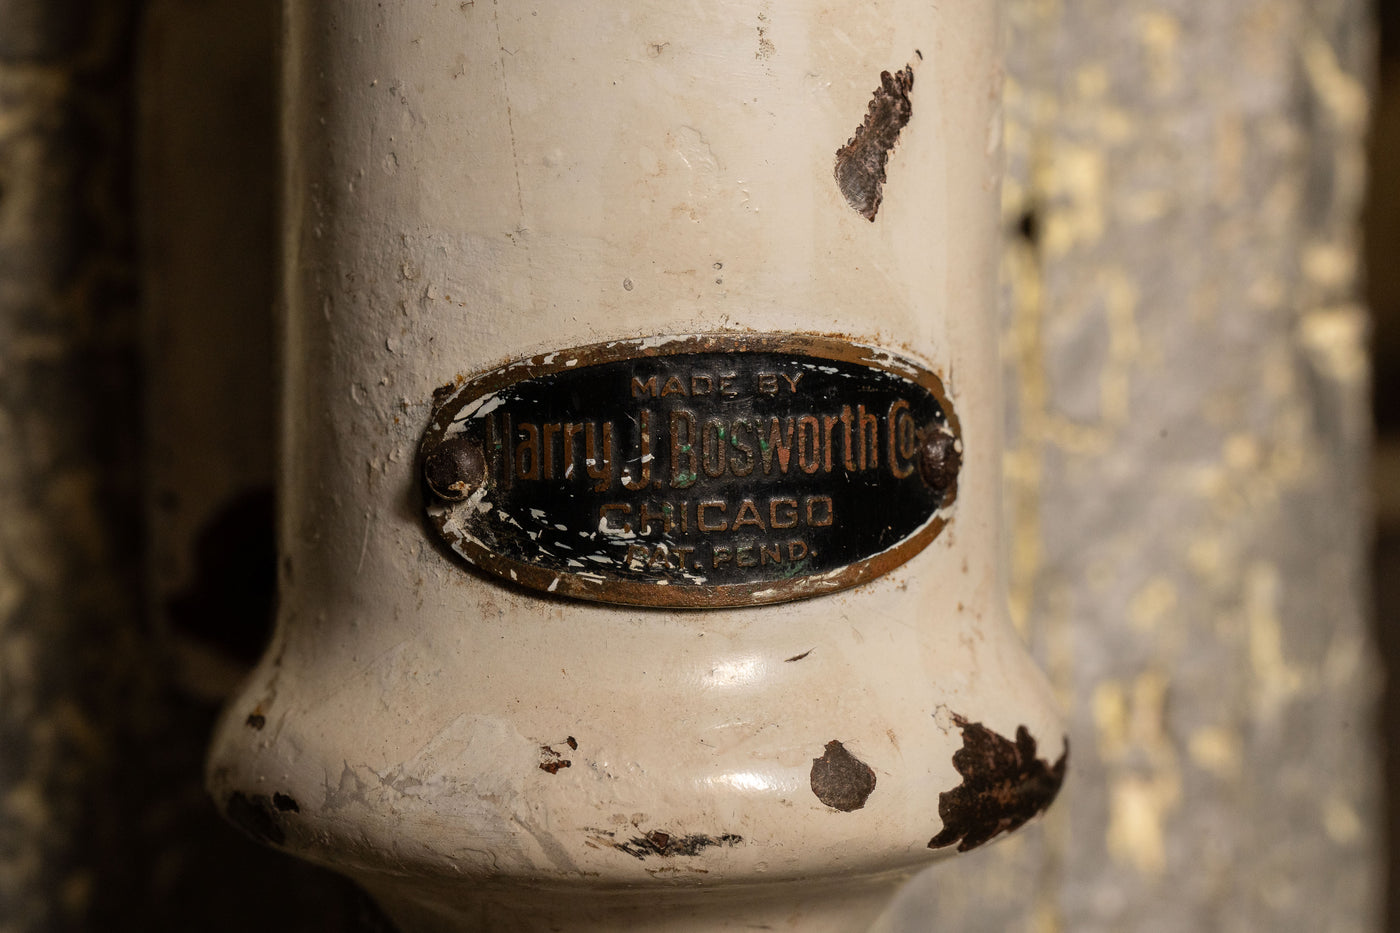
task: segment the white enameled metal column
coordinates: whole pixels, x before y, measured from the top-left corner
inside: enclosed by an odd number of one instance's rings
[[[296,2],[285,5],[284,352],[280,619],[273,646],[221,725],[209,760],[209,788],[227,813],[257,837],[356,877],[407,930],[696,929],[858,930],[876,914],[896,883],[924,863],[1022,822],[1052,797],[1063,771],[1061,729],[1044,683],[1006,620],[999,554],[1000,417],[994,319],[1000,128],[997,4],[983,0],[861,2],[458,0]],[[610,339],[739,331],[832,335],[914,357],[940,376],[962,422],[963,462],[951,523],[931,545],[888,575],[839,594],[763,607],[659,611],[544,598],[464,568],[435,546],[425,527],[416,454],[438,386],[514,359]],[[884,95],[908,101],[908,125],[875,128],[889,134],[882,201],[871,204],[872,165],[836,170],[836,156]],[[877,779],[859,808],[836,809],[814,793],[814,764],[835,741]],[[948,826],[958,787],[1011,801],[1038,780],[1038,805]],[[569,757],[569,768],[541,768],[541,754]]]

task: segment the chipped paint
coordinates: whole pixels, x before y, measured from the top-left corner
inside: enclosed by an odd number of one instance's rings
[[[849,812],[863,808],[876,788],[877,779],[873,769],[850,753],[839,740],[827,741],[823,755],[813,759],[809,777],[809,782],[813,793],[821,803],[838,811]]]
[[[1067,737],[1063,740],[1064,749],[1054,764],[1037,757],[1037,743],[1024,725],[1018,727],[1014,742],[977,723],[953,713],[953,722],[962,731],[963,745],[953,756],[953,766],[964,780],[959,786],[939,795],[939,814],[944,826],[928,843],[928,848],[935,849],[957,844],[958,852],[970,851],[1003,833],[1013,832],[1046,809],[1056,797],[1063,782],[1069,753]]]
[[[914,72],[911,64],[893,74],[887,71],[880,73],[880,85],[872,96],[864,121],[849,140],[836,153],[834,175],[841,193],[849,205],[869,221],[874,222],[882,202],[887,164],[901,132],[911,119],[913,111],[910,95],[914,85]]]
[[[641,861],[654,857],[666,858],[681,857],[686,858],[700,856],[710,849],[734,847],[743,843],[743,836],[726,832],[718,835],[698,834],[683,834],[657,829],[624,840],[616,838],[614,832],[603,830],[592,830],[591,840],[594,844],[607,846]]]

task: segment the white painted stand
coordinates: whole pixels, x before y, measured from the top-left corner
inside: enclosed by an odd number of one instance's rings
[[[1006,620],[999,552],[1000,417],[994,315],[1000,138],[997,5],[986,0],[807,3],[731,0],[706,2],[294,2],[285,7],[284,360],[280,621],[267,657],[221,723],[209,761],[209,788],[230,817],[259,838],[357,878],[406,930],[861,929],[904,875],[958,846],[1028,817],[967,810],[968,827],[944,826],[955,788],[991,781],[983,800],[1049,802],[1062,771],[1062,731],[1044,684]],[[435,545],[423,521],[416,452],[437,386],[513,359],[613,338],[735,330],[837,334],[918,358],[942,377],[962,424],[963,464],[950,525],[928,548],[885,577],[840,594],[760,608],[641,610],[543,598],[466,570]],[[883,73],[912,70],[911,117],[889,159],[883,202],[872,222],[846,200],[833,175],[836,154],[862,122]],[[835,743],[874,772],[877,784],[859,809],[837,810],[816,797],[813,766]]]

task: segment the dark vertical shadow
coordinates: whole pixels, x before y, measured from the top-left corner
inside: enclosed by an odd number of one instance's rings
[[[1373,564],[1374,626],[1385,674],[1380,723],[1385,788],[1386,928],[1390,933],[1400,933],[1400,624],[1400,495],[1400,0],[1379,0],[1377,7],[1380,40],[1369,154],[1370,185],[1365,217],[1365,255],[1367,271],[1367,300],[1373,312],[1373,400],[1376,429],[1373,493],[1377,507]]]
[[[275,598],[276,562],[272,482],[276,431],[273,316],[277,230],[277,28],[280,0],[127,0],[133,7],[121,73],[114,76],[128,133],[121,139],[134,198],[126,219],[140,246],[139,346],[144,404],[121,429],[139,446],[144,495],[127,496],[134,509],[144,504],[145,547],[131,568],[146,599],[137,646],[147,699],[120,712],[131,721],[112,783],[91,790],[103,845],[88,910],[92,929],[215,933],[390,930],[371,901],[346,879],[256,843],[221,819],[203,789],[203,763],[209,738],[224,699],[257,659],[270,633]],[[91,0],[83,5],[101,9],[117,0]]]

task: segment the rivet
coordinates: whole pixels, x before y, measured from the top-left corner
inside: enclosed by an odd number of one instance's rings
[[[919,473],[925,484],[940,498],[955,484],[961,464],[960,445],[956,438],[941,428],[934,428],[926,433],[919,454]]]
[[[423,468],[424,478],[430,490],[439,498],[450,501],[464,500],[487,480],[487,465],[481,445],[473,439],[463,436],[457,436],[444,441],[426,455]]]

